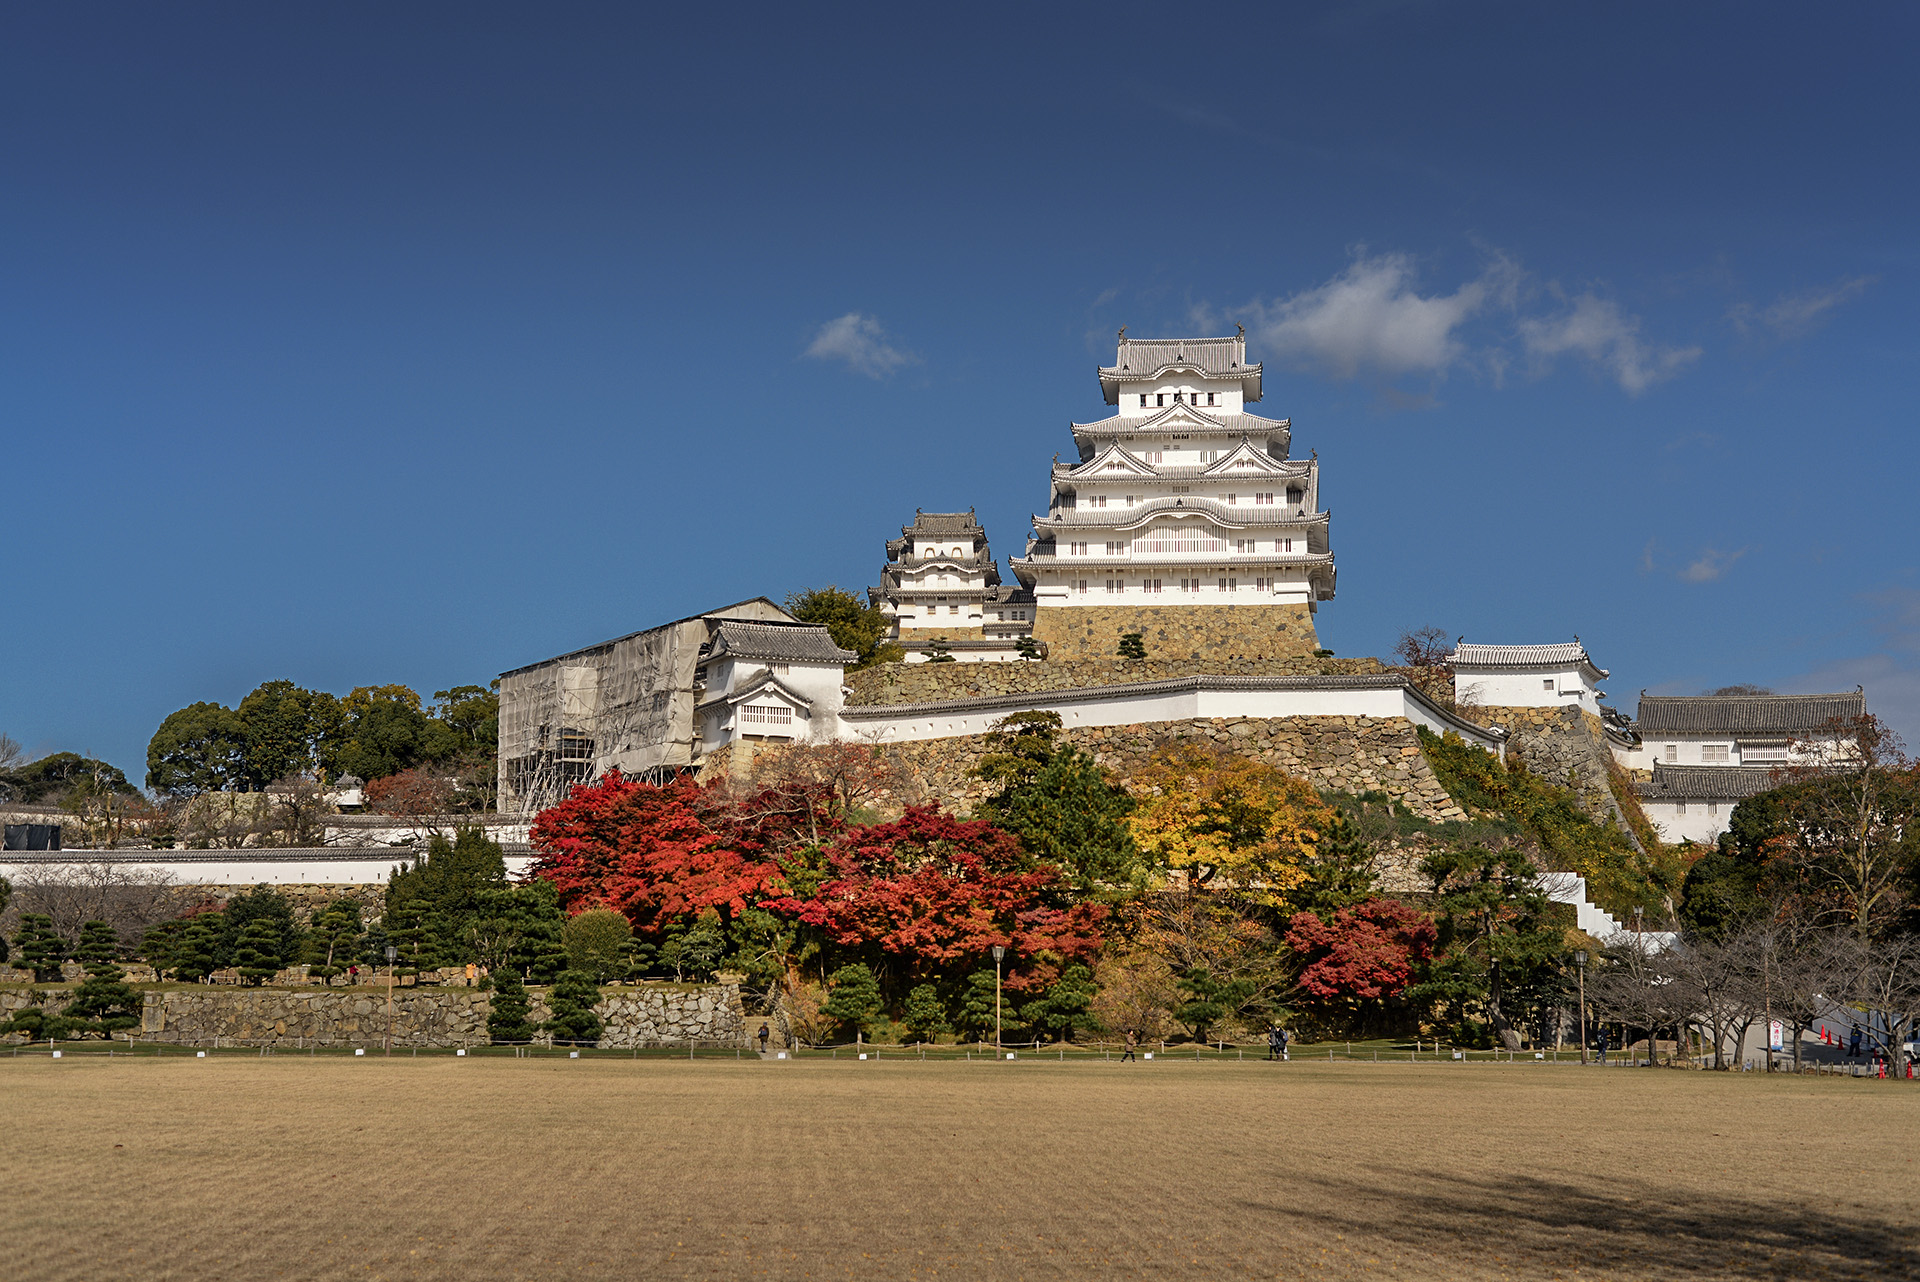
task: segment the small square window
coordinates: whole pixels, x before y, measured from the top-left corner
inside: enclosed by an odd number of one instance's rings
[[[1550,693],[1555,691],[1555,683],[1553,679],[1543,679],[1543,690]]]
[[[1677,763],[1677,744],[1670,744],[1665,745],[1664,760],[1668,763]]]
[[[1687,813],[1687,805],[1685,801],[1677,801],[1675,804],[1675,812],[1677,816],[1684,817]]]
[[[1708,744],[1702,746],[1702,759],[1704,763],[1721,764],[1727,764],[1730,759],[1729,745],[1721,744]]]
[[[1166,394],[1164,393],[1157,394],[1157,406],[1163,406],[1166,404]]]
[[[1142,393],[1139,398],[1141,408],[1149,407],[1149,399],[1148,394]]]
[[[1292,553],[1294,540],[1290,538],[1277,541],[1279,545],[1278,550],[1284,553]]]

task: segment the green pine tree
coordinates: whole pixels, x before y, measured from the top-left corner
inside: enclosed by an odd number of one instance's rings
[[[280,951],[284,937],[273,921],[258,917],[245,927],[234,946],[234,962],[244,982],[251,986],[261,986],[281,970],[286,961]]]
[[[62,977],[60,968],[67,955],[67,943],[56,933],[52,918],[46,914],[28,913],[20,916],[19,930],[13,941],[18,954],[12,964],[33,970],[36,983],[58,983]]]
[[[115,1032],[141,1023],[141,999],[125,978],[117,960],[120,944],[117,933],[108,922],[92,921],[84,924],[81,944],[75,955],[86,965],[87,977],[76,990],[62,1015],[74,1025],[110,1038]]]
[[[218,966],[239,966],[238,950],[241,937],[256,920],[268,923],[274,931],[273,955],[287,965],[301,955],[304,934],[294,914],[291,900],[269,885],[259,883],[254,889],[227,901],[223,915],[224,929],[217,960]]]
[[[0,1035],[24,1034],[32,1041],[48,1041],[66,1039],[73,1030],[73,1022],[48,1008],[49,995],[45,990],[33,989],[27,995],[28,1005],[0,1024]]]
[[[1303,865],[1307,880],[1286,897],[1292,911],[1310,911],[1322,916],[1373,898],[1375,879],[1373,870],[1376,844],[1342,805],[1336,808]]]
[[[180,941],[189,923],[189,919],[175,919],[152,926],[143,934],[138,955],[153,967],[157,979],[163,979],[175,970]]]
[[[530,1041],[538,1031],[529,1018],[530,1002],[528,994],[518,974],[510,967],[491,974],[492,986],[487,1025],[490,1040],[496,1044],[521,1043]]]
[[[996,1011],[996,979],[994,971],[989,969],[975,972],[967,977],[962,990],[958,1026],[963,1031],[981,1038],[994,1030]]]
[[[550,1018],[543,1026],[553,1037],[556,1042],[573,1045],[594,1045],[599,1039],[604,1026],[593,1008],[601,999],[601,994],[591,975],[579,970],[567,970],[560,974],[549,996]]]
[[[174,945],[172,969],[176,980],[188,983],[200,982],[220,967],[220,949],[226,932],[224,914],[219,912],[207,912],[188,918]]]
[[[1118,650],[1119,657],[1132,660],[1146,659],[1146,652],[1142,632],[1122,633]]]
[[[870,968],[863,963],[853,963],[837,969],[829,979],[829,996],[822,1008],[822,1013],[852,1027],[863,1034],[870,1027],[881,1011],[881,996],[878,983]]]
[[[922,984],[912,989],[908,995],[903,1014],[906,1027],[917,1040],[930,1043],[937,1041],[940,1035],[950,1031],[945,1006],[934,984]]]
[[[1089,967],[1077,964],[1066,968],[1055,982],[1038,998],[1022,1004],[1020,1011],[1021,1023],[1038,1034],[1049,1034],[1070,1041],[1074,1028],[1091,1026],[1089,1015],[1091,1003],[1098,990]]]
[[[1257,990],[1257,985],[1249,979],[1226,980],[1214,975],[1208,967],[1191,967],[1181,974],[1177,984],[1187,1000],[1173,1012],[1176,1019],[1190,1027],[1195,1040],[1206,1042],[1211,1027],[1241,1010]]]
[[[335,901],[315,917],[306,939],[309,976],[330,983],[332,978],[341,974],[356,960],[364,932],[360,917],[360,906],[355,900],[343,898]]]

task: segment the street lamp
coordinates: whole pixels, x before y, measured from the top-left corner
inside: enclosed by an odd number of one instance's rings
[[[1656,1067],[1656,1050],[1655,1031],[1652,1025],[1651,983],[1644,934],[1644,907],[1636,905],[1633,912],[1638,960],[1643,978],[1647,981],[1649,990],[1647,1040],[1648,1068]]]
[[[1589,1063],[1586,1030],[1586,1016],[1584,1000],[1584,972],[1588,957],[1586,950],[1575,950],[1574,957],[1578,973],[1578,984],[1579,1032],[1581,1061],[1583,1065]]]
[[[994,945],[991,950],[996,964],[996,1049],[1001,1048],[1001,997],[1002,963],[1006,950],[1004,946]]]
[[[393,993],[397,954],[397,947],[389,943],[385,950],[389,971],[388,1015],[389,1017],[387,1035],[384,1049],[386,1054],[390,1055],[394,1021]]]

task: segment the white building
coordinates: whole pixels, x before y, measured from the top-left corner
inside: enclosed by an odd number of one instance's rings
[[[538,810],[563,797],[570,784],[591,780],[616,767],[629,776],[660,776],[694,765],[713,735],[813,738],[817,714],[837,712],[841,672],[856,656],[831,645],[823,627],[802,623],[763,596],[676,621],[503,673],[500,678],[499,808],[504,814]],[[763,666],[789,692],[741,692],[754,678],[751,666]],[[818,670],[833,667],[830,689]],[[780,719],[781,706],[793,715]]]
[[[1114,653],[1111,634],[1129,630],[1151,634],[1168,611],[1178,613],[1182,637],[1199,632],[1219,653],[1266,654],[1315,648],[1310,617],[1318,602],[1334,596],[1335,568],[1328,541],[1329,515],[1319,507],[1317,460],[1290,460],[1290,422],[1251,415],[1244,407],[1261,398],[1262,366],[1246,362],[1245,337],[1129,341],[1122,329],[1115,364],[1097,371],[1105,400],[1118,412],[1097,422],[1071,425],[1079,460],[1054,464],[1048,513],[1037,517],[1025,555],[1010,561],[1015,576],[1036,595],[1036,635],[1063,656]],[[1077,611],[1100,611],[1097,623],[1069,617]]]
[[[721,619],[716,628],[697,683],[703,690],[697,711],[702,756],[735,741],[822,743],[838,738],[838,717],[844,701],[843,672],[858,656],[834,645],[824,627]]]
[[[1656,766],[1759,767],[1771,768],[1812,763],[1818,755],[1796,746],[1819,737],[1830,721],[1860,717],[1867,711],[1863,692],[1798,695],[1641,696],[1633,729],[1640,738],[1636,748],[1616,750],[1616,758],[1629,769],[1651,769]]]
[[[1447,658],[1453,670],[1456,702],[1472,706],[1525,707],[1555,707],[1575,705],[1596,716],[1602,715],[1600,684],[1610,673],[1595,665],[1576,637],[1572,642],[1540,645],[1500,645],[1459,643]]]
[[[983,529],[971,509],[963,513],[916,512],[916,520],[886,545],[888,557],[880,586],[869,589],[869,598],[891,621],[890,639],[905,649],[907,662],[922,662],[942,653],[957,661],[1004,661],[1021,659],[1020,639],[1031,635],[1035,610],[1032,592],[1003,583]]]
[[[1712,842],[1725,830],[1731,810],[1740,800],[1778,785],[1789,767],[1817,764],[1834,746],[1819,747],[1831,722],[1865,715],[1864,692],[1798,695],[1640,696],[1632,745],[1614,742],[1615,759],[1630,769],[1651,771],[1651,779],[1635,785],[1643,808],[1666,841]]]

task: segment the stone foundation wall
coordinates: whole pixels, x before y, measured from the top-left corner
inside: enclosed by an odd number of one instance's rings
[[[1239,605],[1167,605],[1147,606],[1043,606],[1038,609],[1033,635],[1048,645],[1051,659],[1115,657],[1122,634],[1139,631],[1150,659],[1198,659],[1218,657],[1310,658],[1319,647],[1310,606],[1303,604]]]
[[[1557,707],[1516,707],[1487,705],[1461,708],[1462,715],[1481,724],[1506,728],[1513,734],[1507,748],[1510,758],[1516,754],[1533,773],[1556,785],[1570,787],[1589,816],[1614,823],[1639,846],[1639,841],[1615,797],[1610,766],[1612,756],[1601,720],[1573,703]]]
[[[1113,657],[979,664],[886,664],[848,674],[849,706],[884,706],[1010,694],[1029,694],[1133,683],[1199,675],[1261,676],[1372,675],[1394,671],[1372,658],[1236,658],[1220,655],[1204,659],[1167,659],[1125,660]]]
[[[1414,724],[1402,718],[1299,717],[1280,719],[1210,719],[1116,727],[1071,727],[1061,731],[1061,741],[1089,752],[1122,783],[1129,782],[1157,748],[1191,741],[1210,744],[1265,762],[1326,788],[1352,792],[1381,791],[1427,820],[1453,820],[1465,817],[1438,782],[1420,751]],[[988,750],[987,736],[978,735],[889,745],[880,750],[901,769],[900,785],[880,798],[878,808],[891,818],[909,805],[936,802],[954,814],[968,815],[991,789],[971,773]]]
[[[143,1017],[136,1041],[209,1046],[217,1037],[223,1045],[283,1047],[368,1047],[381,1045],[388,1029],[387,994],[383,986],[366,985],[343,989],[299,990],[198,988],[145,993]],[[599,1046],[621,1048],[707,1043],[746,1046],[748,1033],[738,985],[689,986],[644,984],[603,989],[604,998],[595,1008],[607,1025]],[[471,989],[400,989],[393,996],[393,1046],[454,1047],[486,1043],[490,993]],[[0,1019],[30,1004],[25,990],[0,990]],[[550,1017],[544,990],[531,989],[531,1020],[537,1023]],[[55,991],[51,1004],[64,1004],[64,995]]]
[[[922,649],[935,639],[955,640],[980,640],[985,638],[984,628],[979,626],[925,627],[901,628],[898,644],[911,651]]]

